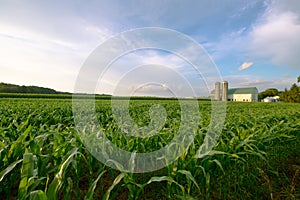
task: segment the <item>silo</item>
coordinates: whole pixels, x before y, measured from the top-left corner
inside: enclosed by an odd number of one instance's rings
[[[228,82],[227,81],[223,81],[222,84],[222,101],[227,101],[228,97]]]
[[[219,102],[220,98],[220,82],[216,82],[215,85],[215,100],[218,100]]]

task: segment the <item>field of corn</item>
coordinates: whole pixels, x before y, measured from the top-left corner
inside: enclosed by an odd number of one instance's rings
[[[72,110],[72,100],[66,99],[0,98],[0,199],[174,199],[300,199],[300,104],[270,103],[246,103],[228,102],[226,120],[222,133],[212,153],[202,158],[195,158],[196,152],[201,144],[210,123],[211,102],[207,101],[199,101],[199,108],[201,115],[198,129],[195,133],[195,138],[188,150],[178,160],[162,169],[153,172],[136,174],[127,173],[112,169],[101,163],[89,153],[83,144],[75,128]],[[130,100],[130,115],[139,126],[146,126],[151,120],[148,110],[152,104],[158,103],[165,107],[167,115],[166,123],[158,135],[143,140],[122,135],[112,115],[110,99],[96,100],[97,116],[106,135],[119,148],[132,151],[143,151],[148,152],[156,150],[168,144],[176,133],[180,124],[180,107],[177,100]]]

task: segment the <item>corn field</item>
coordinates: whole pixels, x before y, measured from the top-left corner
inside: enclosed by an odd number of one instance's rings
[[[228,102],[226,119],[225,124],[217,144],[209,154],[201,158],[194,157],[202,143],[210,123],[211,101],[199,101],[199,109],[201,114],[194,140],[187,151],[175,161],[162,169],[147,173],[128,173],[110,168],[93,157],[83,144],[75,127],[72,109],[72,103],[71,99],[23,98],[0,98],[0,199],[176,199],[300,199],[300,104],[276,103],[246,103]],[[149,152],[154,151],[168,144],[176,134],[180,124],[180,107],[177,100],[130,100],[130,115],[138,126],[143,126],[149,124],[151,117],[148,112],[151,105],[158,103],[166,109],[166,122],[158,134],[145,139],[128,137],[121,132],[112,114],[110,99],[96,100],[97,117],[105,134],[113,144],[126,151]]]

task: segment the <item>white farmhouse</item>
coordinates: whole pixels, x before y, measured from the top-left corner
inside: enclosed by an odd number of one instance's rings
[[[276,96],[270,97],[269,96],[267,97],[263,99],[262,98],[262,102],[279,102],[279,96]]]

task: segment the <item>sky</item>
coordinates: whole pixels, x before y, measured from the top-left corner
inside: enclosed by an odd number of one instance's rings
[[[81,0],[49,1],[28,0],[24,1],[6,0],[0,0],[0,82],[24,85],[33,85],[52,88],[59,91],[75,92],[78,81],[78,76],[89,58],[101,45],[124,32],[147,27],[154,27],[166,30],[173,30],[188,37],[199,45],[211,60],[216,70],[215,77],[207,75],[200,70],[210,69],[212,65],[199,66],[200,74],[191,64],[178,55],[163,49],[137,49],[120,56],[107,67],[105,73],[99,75],[96,66],[91,66],[91,73],[97,74],[96,84],[94,91],[81,91],[122,95],[171,96],[176,92],[183,96],[207,96],[213,88],[214,81],[225,80],[229,82],[229,88],[242,87],[257,87],[260,92],[268,88],[275,88],[282,90],[289,87],[296,82],[300,72],[300,1],[296,0],[218,0],[192,0],[188,1],[166,0],[139,1],[135,0],[113,0],[85,1]],[[192,54],[199,55],[195,50],[185,47],[185,54]],[[193,88],[193,94],[185,92],[188,86]],[[180,41],[172,40],[180,48]]]

